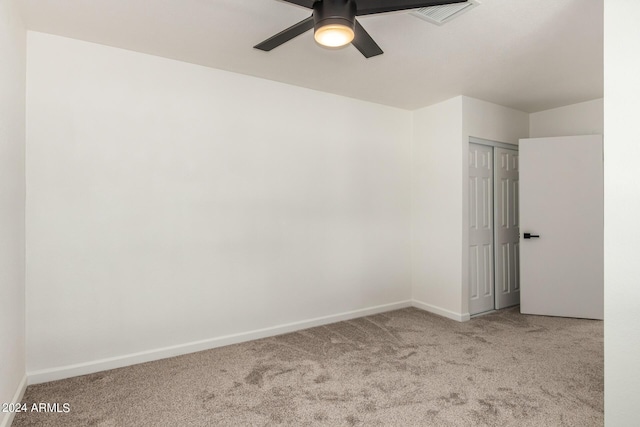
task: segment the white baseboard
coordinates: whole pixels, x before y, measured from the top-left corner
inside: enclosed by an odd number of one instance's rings
[[[464,322],[470,320],[470,313],[459,313],[455,312],[436,306],[429,304],[416,300],[412,300],[412,306],[429,312],[435,314],[454,320],[460,322]]]
[[[7,403],[11,403],[15,404],[20,403],[23,397],[26,390],[27,384],[27,375],[24,375],[20,383],[19,384],[17,389],[11,402],[5,402]],[[10,427],[14,419],[16,413],[10,412],[2,414],[3,416],[0,420],[0,427]]]
[[[157,360],[234,344],[296,331],[337,322],[380,313],[413,306],[411,300],[398,302],[326,316],[310,319],[247,332],[224,336],[142,352],[54,368],[28,372],[28,384],[35,384],[63,379]]]

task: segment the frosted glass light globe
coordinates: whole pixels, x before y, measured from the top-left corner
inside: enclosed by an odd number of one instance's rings
[[[315,40],[321,45],[329,47],[340,47],[351,43],[355,35],[353,29],[345,25],[335,24],[328,24],[316,30],[314,36]]]

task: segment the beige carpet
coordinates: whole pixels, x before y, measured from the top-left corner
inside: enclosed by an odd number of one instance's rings
[[[260,340],[95,374],[28,387],[24,402],[70,403],[71,412],[67,414],[35,413],[17,414],[13,426],[203,426],[276,425],[377,426],[603,426],[603,323],[598,321],[520,315],[515,308],[459,323],[411,308]]]

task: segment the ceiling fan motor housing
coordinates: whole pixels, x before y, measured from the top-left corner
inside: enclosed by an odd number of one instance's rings
[[[316,31],[320,28],[327,25],[345,25],[353,30],[355,27],[355,19],[357,10],[357,6],[355,0],[320,0],[313,4],[314,31]]]

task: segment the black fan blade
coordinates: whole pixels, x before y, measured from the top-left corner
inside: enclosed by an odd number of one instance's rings
[[[360,24],[356,19],[355,26],[355,36],[352,43],[366,58],[368,58],[382,54],[383,52],[373,39],[367,32]]]
[[[450,4],[466,2],[468,0],[357,0],[357,16],[380,13],[413,9]]]
[[[313,8],[313,4],[318,0],[284,0],[284,1],[311,9]]]
[[[269,51],[281,45],[311,29],[314,27],[314,23],[313,16],[312,16],[290,27],[253,47],[265,51]]]

